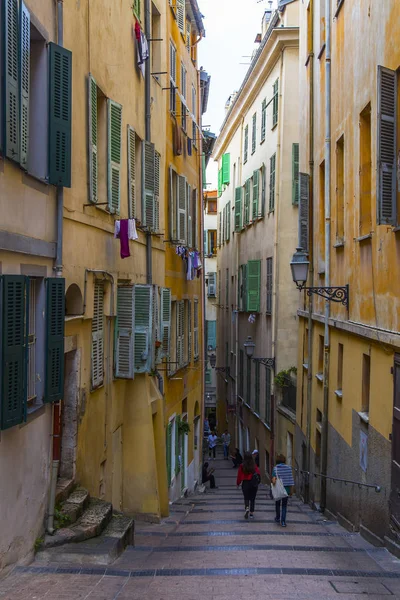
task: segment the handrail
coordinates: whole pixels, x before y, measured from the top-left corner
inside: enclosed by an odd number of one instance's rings
[[[346,484],[357,485],[361,490],[361,487],[374,488],[376,493],[381,493],[382,487],[378,485],[374,484],[368,484],[351,480],[344,479],[336,477],[328,476],[324,474],[320,473],[313,473],[299,469],[295,468],[294,469],[296,472],[310,476],[318,477],[331,480],[335,483],[336,482],[342,482]]]

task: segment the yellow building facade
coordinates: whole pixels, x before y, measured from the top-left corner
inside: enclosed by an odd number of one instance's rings
[[[400,28],[400,11],[396,2],[369,4],[359,0],[321,3],[311,0],[301,5],[300,80],[300,179],[301,244],[308,254],[310,263],[308,286],[349,286],[348,307],[338,301],[326,303],[317,294],[304,301],[300,311],[296,445],[297,462],[300,470],[299,488],[307,499],[336,515],[348,528],[359,530],[375,544],[384,544],[396,552],[400,533],[398,455],[399,436],[397,412],[400,390],[399,282],[397,261],[399,212],[398,179],[398,93],[397,72],[400,62],[400,52],[395,40]]]

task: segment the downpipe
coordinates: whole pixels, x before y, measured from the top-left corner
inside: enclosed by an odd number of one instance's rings
[[[145,63],[145,137],[146,141],[151,142],[151,50],[151,44],[149,41],[148,46],[149,56]],[[150,231],[146,231],[146,282],[148,285],[152,284],[153,277],[152,268],[152,236]],[[145,0],[145,35],[148,41],[151,37],[151,23],[150,0]]]

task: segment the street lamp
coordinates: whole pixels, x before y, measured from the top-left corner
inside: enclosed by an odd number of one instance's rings
[[[305,285],[308,277],[309,261],[307,255],[300,246],[299,248],[298,246],[290,264],[293,280],[297,287],[300,291],[305,290],[308,296],[316,294],[330,301],[341,303],[348,309],[349,307],[349,285],[338,287],[333,286],[323,287],[306,287]]]
[[[211,368],[215,368],[216,364],[216,356],[214,353],[210,355],[209,359]]]
[[[254,341],[253,341],[251,336],[248,336],[246,342],[244,342],[244,346],[247,358],[260,363],[270,368],[274,369],[275,365],[275,358],[262,358],[254,357],[255,345]]]

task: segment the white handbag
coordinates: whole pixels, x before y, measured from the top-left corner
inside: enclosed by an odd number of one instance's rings
[[[281,479],[277,475],[276,477],[276,483],[274,484],[271,483],[271,493],[274,500],[277,501],[281,500],[284,498],[288,497],[288,495],[284,486]]]

